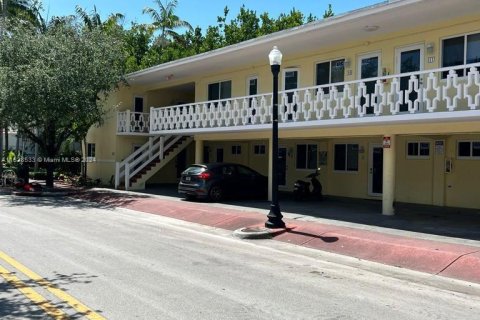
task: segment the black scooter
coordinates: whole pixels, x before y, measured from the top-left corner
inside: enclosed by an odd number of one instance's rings
[[[314,173],[310,173],[305,177],[311,180],[309,182],[301,180],[297,180],[294,185],[293,195],[295,200],[304,200],[308,198],[319,200],[323,200],[322,190],[322,186],[320,182],[317,178],[320,172],[320,168],[317,168]],[[312,185],[312,189],[310,189],[310,182]]]

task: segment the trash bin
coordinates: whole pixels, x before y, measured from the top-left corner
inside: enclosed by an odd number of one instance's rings
[[[25,185],[26,184],[29,183],[29,166],[25,163],[23,163],[19,166],[17,174],[17,178],[21,179]]]

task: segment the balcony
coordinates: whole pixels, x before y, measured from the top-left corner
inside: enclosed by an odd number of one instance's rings
[[[480,63],[372,78],[284,91],[279,93],[279,128],[310,128],[331,126],[389,124],[391,123],[412,122],[469,120],[480,119]],[[119,113],[119,126],[124,134],[139,132],[144,133],[150,120],[150,134],[187,134],[217,132],[237,132],[251,130],[264,130],[271,129],[272,93],[265,93],[256,95],[212,101],[201,102],[165,107],[151,108],[150,119],[143,113],[141,118],[133,114]],[[130,119],[128,126],[126,119]]]
[[[117,135],[149,135],[150,119],[150,113],[132,112],[128,110],[126,111],[117,113]]]

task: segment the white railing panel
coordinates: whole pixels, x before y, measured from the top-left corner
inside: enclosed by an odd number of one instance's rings
[[[128,110],[127,111],[119,112],[117,114],[117,133],[121,134],[136,133],[144,133],[148,134],[150,129],[150,119],[151,115],[150,113],[132,112]]]
[[[480,63],[468,65],[413,72],[325,85],[302,88],[279,92],[279,123],[370,117],[381,117],[387,115],[445,112],[480,109]],[[269,123],[272,118],[272,93],[256,95],[158,108],[151,108],[151,134],[164,134],[171,130],[205,129],[212,128],[227,128],[234,126],[257,125]]]

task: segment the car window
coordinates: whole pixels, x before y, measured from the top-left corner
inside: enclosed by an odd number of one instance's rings
[[[233,175],[235,171],[234,172],[234,167],[232,166],[226,165],[228,166],[223,166],[222,169],[222,174],[226,176],[231,176]]]
[[[193,166],[189,167],[182,173],[187,174],[198,174],[206,170],[204,167],[198,166]]]
[[[217,175],[222,174],[222,167],[214,167],[212,168],[211,168],[208,170],[216,174]]]
[[[242,166],[237,166],[237,171],[239,175],[248,176],[252,176],[256,175],[256,172],[246,167]]]

